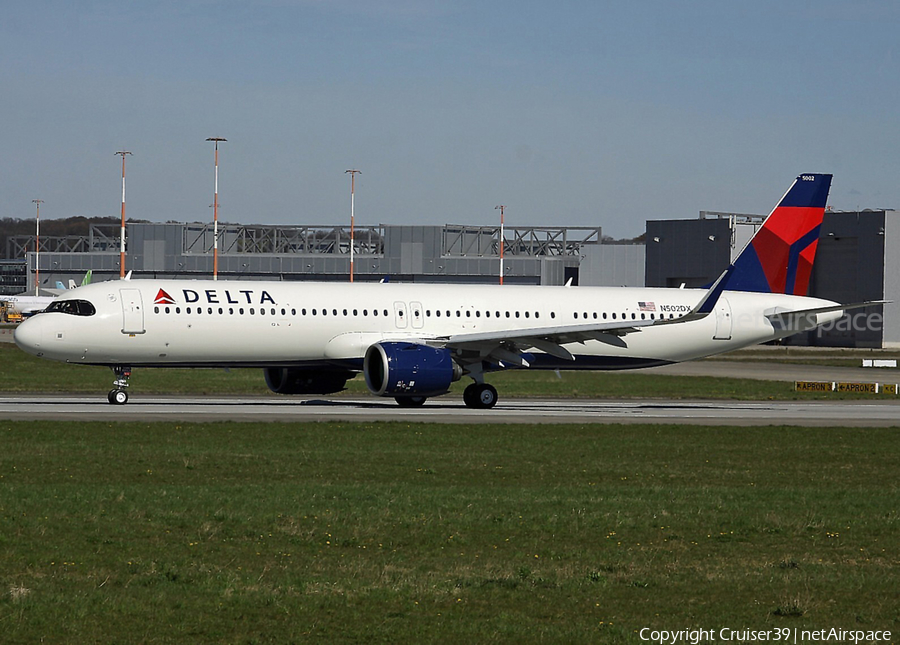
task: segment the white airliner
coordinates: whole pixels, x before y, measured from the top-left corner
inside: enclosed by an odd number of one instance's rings
[[[51,296],[32,296],[25,293],[16,295],[0,296],[0,301],[6,302],[10,311],[26,317],[34,314],[43,310],[56,300],[58,296],[64,293],[68,290],[76,288],[75,281],[70,279],[68,288],[57,281],[56,288],[48,289],[43,290],[52,294]],[[82,286],[90,283],[91,279],[92,271],[89,270],[86,274],[81,283]]]
[[[484,380],[490,372],[510,368],[563,369],[621,369],[653,366],[695,359],[784,337],[839,318],[845,309],[858,307],[805,296],[832,175],[812,174],[799,176],[764,224],[737,259],[708,290],[689,289],[367,283],[121,280],[92,284],[74,289],[16,329],[14,342],[25,351],[52,360],[112,367],[116,376],[109,402],[126,403],[128,379],[133,367],[262,367],[270,390],[286,394],[326,394],[342,390],[347,380],[362,370],[369,389],[378,396],[394,397],[401,406],[416,406],[447,392],[452,382],[467,376],[475,381],[465,389],[464,403],[471,408],[492,408],[498,400],[497,390]]]
[[[43,310],[55,300],[57,296],[35,296],[21,294],[17,295],[0,296],[0,299],[8,305],[10,312],[21,314],[23,316],[28,316]]]

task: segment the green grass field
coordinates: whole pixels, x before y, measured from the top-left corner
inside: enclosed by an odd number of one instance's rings
[[[807,627],[900,630],[900,540],[900,442],[896,429],[722,428],[663,426],[480,426],[403,424],[134,424],[6,422],[0,425],[0,639],[4,643],[122,643],[479,642],[638,643],[638,629]]]

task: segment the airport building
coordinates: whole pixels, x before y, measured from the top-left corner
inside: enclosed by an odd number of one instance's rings
[[[448,225],[440,226],[394,226],[356,227],[354,238],[354,279],[372,281],[498,283],[500,274],[499,227]],[[644,245],[603,244],[601,227],[505,227],[503,271],[505,284],[571,284],[641,286],[644,282]],[[343,226],[262,226],[220,225],[218,273],[221,279],[262,280],[348,280],[350,264],[350,230]],[[201,279],[210,277],[213,269],[213,232],[211,224],[135,223],[128,225],[126,269],[135,277]],[[78,283],[87,270],[92,270],[94,281],[119,277],[119,228],[92,226],[87,236],[42,239],[40,259],[41,285],[50,286],[73,279]],[[9,237],[7,257],[27,257],[24,280],[34,286],[35,258],[31,236]]]
[[[702,212],[697,220],[648,220],[643,243],[603,243],[601,227],[506,227],[502,234],[504,284],[607,286],[704,287],[715,280],[752,236],[764,218],[758,215]],[[822,226],[809,294],[843,303],[885,299],[893,303],[852,312],[837,324],[787,339],[785,343],[840,347],[900,347],[900,280],[900,240],[900,223],[894,210],[868,210],[857,212],[827,212]],[[498,226],[442,225],[356,227],[354,238],[354,278],[360,281],[495,283],[499,281],[501,232]],[[337,226],[272,226],[227,224],[219,227],[219,275],[221,279],[302,281],[347,281],[350,267],[350,228]],[[205,279],[213,274],[213,225],[200,223],[132,223],[128,224],[126,269],[136,278]],[[40,272],[42,287],[79,282],[89,269],[95,282],[119,277],[119,229],[115,226],[92,226],[88,235],[41,239]],[[32,236],[8,237],[6,257],[26,257],[25,261],[0,263],[0,289],[7,294],[19,293],[34,286],[36,264]]]

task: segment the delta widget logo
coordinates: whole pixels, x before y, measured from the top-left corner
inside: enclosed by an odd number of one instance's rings
[[[174,300],[164,289],[159,289],[158,293],[153,303],[159,305],[159,304],[170,305],[175,304]]]

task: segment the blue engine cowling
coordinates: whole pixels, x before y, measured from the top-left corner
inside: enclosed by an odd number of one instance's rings
[[[371,345],[366,351],[363,370],[367,386],[372,393],[379,396],[433,396],[446,393],[451,383],[461,378],[461,369],[452,359],[450,350],[435,348],[426,345],[409,342],[382,342]]]

